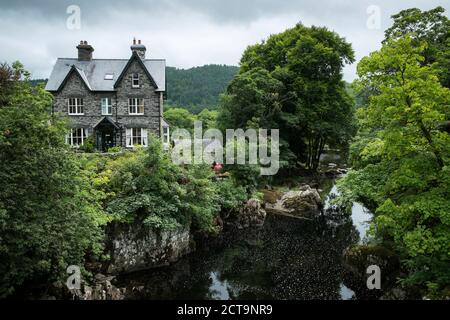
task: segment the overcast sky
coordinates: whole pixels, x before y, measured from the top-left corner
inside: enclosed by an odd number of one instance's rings
[[[379,48],[383,35],[383,30],[391,25],[390,16],[406,8],[416,7],[426,10],[442,5],[450,13],[450,1],[446,0],[305,0],[160,0],[156,1],[132,0],[125,1],[63,0],[56,1],[44,0],[27,1],[21,0],[0,1],[0,60],[9,62],[20,60],[31,73],[33,78],[47,78],[57,57],[77,57],[76,46],[80,40],[86,40],[95,47],[94,58],[129,58],[132,38],[142,39],[147,48],[147,58],[165,58],[169,66],[185,68],[207,64],[219,64],[238,65],[242,52],[247,46],[261,41],[272,34],[281,32],[299,22],[308,25],[325,26],[346,38],[352,44],[358,59]],[[67,27],[67,20],[74,22],[66,11],[71,4],[80,7],[80,28]],[[345,68],[345,79],[351,81],[355,76],[356,63]],[[376,13],[373,6],[381,11],[380,28],[377,28]]]

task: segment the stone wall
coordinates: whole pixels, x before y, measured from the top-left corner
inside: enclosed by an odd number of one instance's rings
[[[176,261],[181,257],[189,253],[193,250],[193,244],[188,227],[171,230],[163,231],[139,224],[129,225],[118,224],[111,226],[110,235],[110,244],[111,262],[108,268],[108,272],[113,274],[130,272],[148,269],[168,265]]]

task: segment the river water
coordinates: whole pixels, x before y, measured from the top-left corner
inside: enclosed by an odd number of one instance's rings
[[[334,183],[325,200],[325,207],[323,215],[315,221],[309,221],[269,215],[263,228],[257,229],[236,231],[224,234],[173,265],[154,270],[136,273],[119,278],[116,285],[127,288],[126,299],[296,299],[300,300],[317,299],[358,299],[353,290],[344,284],[344,269],[342,263],[342,256],[345,249],[351,245],[360,242],[364,239],[371,216],[369,212],[356,202],[348,215],[330,205],[330,201],[337,193]]]

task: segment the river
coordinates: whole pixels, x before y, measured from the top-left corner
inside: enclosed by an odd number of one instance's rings
[[[300,300],[317,299],[332,299],[337,300],[358,299],[353,290],[344,284],[344,268],[342,264],[342,256],[345,249],[351,245],[362,241],[365,237],[371,215],[365,208],[357,203],[353,204],[351,215],[343,213],[330,205],[330,200],[338,193],[334,182],[326,197],[324,213],[320,218],[314,221],[309,221],[269,215],[263,228],[237,231],[222,234],[218,239],[212,240],[192,254],[187,256],[171,266],[119,277],[116,285],[127,288],[126,299],[294,299]]]

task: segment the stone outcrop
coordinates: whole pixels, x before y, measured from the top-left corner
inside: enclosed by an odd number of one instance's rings
[[[172,230],[160,230],[140,224],[132,225],[115,225],[110,232],[111,244],[110,242],[111,261],[107,271],[112,274],[132,272],[142,270],[168,265],[176,261],[181,257],[191,252],[193,248],[193,243],[188,227],[182,227]]]
[[[263,207],[260,200],[256,199],[250,199],[238,210],[236,220],[233,222],[238,229],[242,229],[252,227],[262,227],[264,224],[266,216],[266,212]]]
[[[317,190],[312,188],[308,185],[303,185],[297,190],[293,190],[283,194],[281,198],[274,204],[266,204],[266,208],[273,210],[277,210],[281,213],[310,218],[312,218],[319,215],[322,207],[322,203],[321,198]]]
[[[385,247],[376,245],[359,245],[346,249],[343,256],[344,278],[344,282],[347,286],[352,288],[360,299],[379,299],[384,295],[383,299],[393,299],[395,294],[399,299],[401,295],[399,290],[389,291],[397,286],[397,280],[399,276],[400,262],[396,253]],[[381,290],[369,290],[367,287],[367,280],[368,276],[367,269],[370,266],[378,266],[381,271]]]

